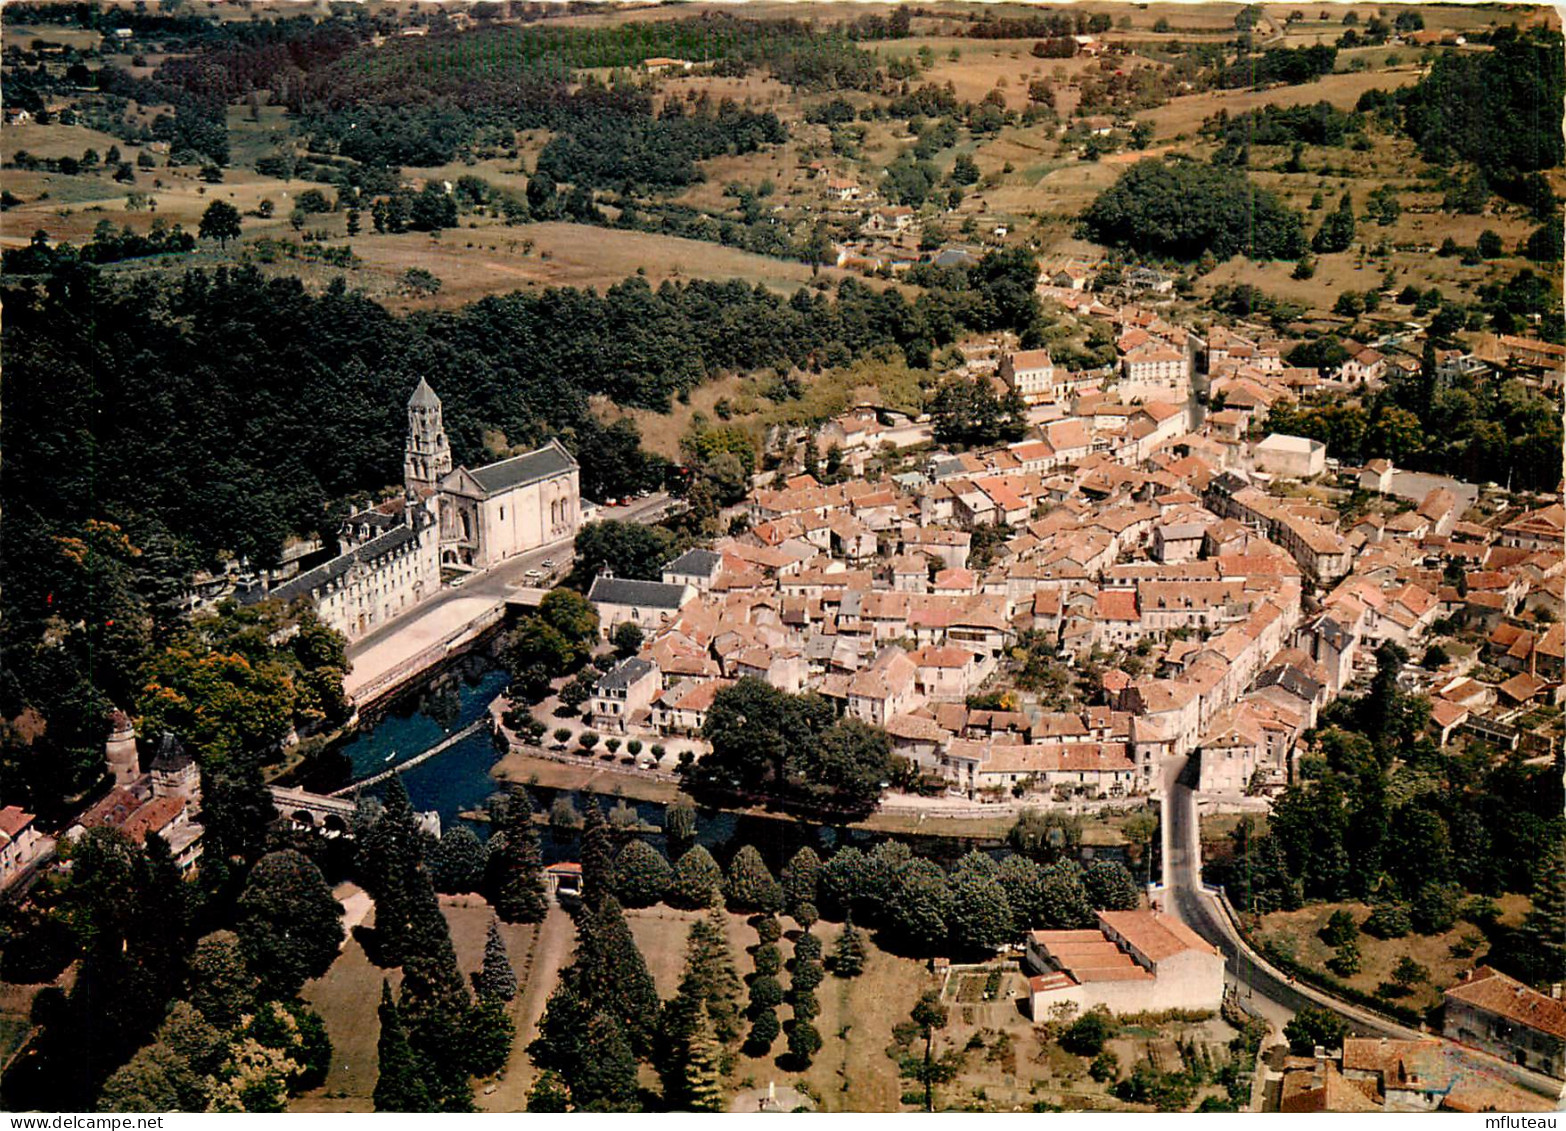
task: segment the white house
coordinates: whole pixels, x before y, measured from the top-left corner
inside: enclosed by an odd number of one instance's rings
[[[1325,472],[1326,445],[1315,439],[1274,433],[1265,438],[1254,449],[1254,464],[1258,470],[1291,478],[1306,479]]]

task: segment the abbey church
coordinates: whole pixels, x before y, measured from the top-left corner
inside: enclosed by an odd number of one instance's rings
[[[576,535],[580,520],[579,471],[574,457],[556,440],[536,450],[473,469],[454,465],[439,398],[422,377],[409,400],[403,496],[350,516],[339,531],[339,556],[269,591],[249,594],[249,600],[312,598],[323,621],[353,642],[439,591],[442,572],[463,573],[486,570],[520,554]]]

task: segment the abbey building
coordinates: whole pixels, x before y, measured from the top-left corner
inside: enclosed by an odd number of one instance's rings
[[[353,641],[376,629],[439,591],[442,574],[487,570],[515,556],[575,535],[580,519],[579,473],[576,461],[557,440],[529,452],[474,469],[454,465],[439,398],[422,378],[409,400],[403,496],[350,516],[339,531],[339,554],[331,560],[283,584],[247,595],[249,600],[311,598],[323,621]]]

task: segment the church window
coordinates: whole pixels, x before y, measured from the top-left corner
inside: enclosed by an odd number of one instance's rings
[[[499,508],[499,517],[502,522],[505,518],[505,509],[503,506]]]

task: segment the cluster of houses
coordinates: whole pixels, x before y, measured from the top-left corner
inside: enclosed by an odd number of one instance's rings
[[[1040,278],[1039,289],[1067,308],[1116,327],[1118,365],[1086,373],[1057,366],[1047,349],[977,348],[967,364],[1026,403],[1029,431],[1017,442],[964,452],[925,451],[882,476],[869,473],[873,456],[930,443],[928,426],[861,404],[817,433],[852,478],[827,484],[807,473],[759,478],[739,512],[747,529],[666,564],[659,581],[599,577],[590,594],[606,634],[628,620],[644,630],[643,651],[604,676],[587,708],[590,726],[613,734],[695,738],[718,691],[746,675],[829,698],[842,713],[882,727],[929,784],[969,798],[1157,796],[1163,757],[1197,754],[1203,792],[1264,794],[1287,784],[1301,737],[1330,699],[1372,671],[1380,644],[1416,645],[1438,621],[1489,633],[1484,651],[1425,674],[1434,731],[1444,743],[1458,729],[1517,743],[1507,714],[1555,697],[1561,685],[1563,525],[1560,505],[1480,525],[1463,519],[1478,492],[1471,485],[1399,471],[1383,461],[1342,469],[1318,440],[1259,432],[1271,405],[1323,385],[1385,380],[1388,359],[1365,347],[1331,378],[1283,364],[1285,343],[1216,326],[1199,336],[1134,303],[1110,308],[1059,271]],[[970,709],[980,692],[1005,691],[1020,643],[1069,665],[1090,660],[1105,667],[1093,702],[1068,711]],[[1368,512],[1346,521],[1331,494],[1298,490],[1303,482],[1382,497]],[[1202,379],[1214,410],[1202,415],[1191,390]],[[1509,673],[1505,682],[1485,681],[1491,663]]]
[[[1566,1005],[1559,997],[1543,994],[1487,966],[1480,966],[1444,992],[1442,1036],[1408,1040],[1345,1038],[1341,1050],[1317,1049],[1313,1056],[1285,1058],[1278,1088],[1276,1110],[1288,1113],[1333,1112],[1548,1112],[1553,1101],[1525,1089],[1469,1050],[1473,1049],[1547,1077],[1566,1078]]]
[[[107,827],[119,830],[138,846],[150,835],[161,837],[182,873],[191,874],[202,851],[200,768],[171,733],[162,735],[153,751],[148,770],[142,772],[134,727],[129,717],[116,709],[110,715],[104,750],[105,771],[114,781],[108,793],[79,814],[64,830],[65,839],[74,843],[90,829]],[[0,810],[0,892],[27,880],[55,859],[58,842],[38,829],[35,815],[11,805]]]
[[[825,487],[807,474],[750,493],[747,531],[667,563],[658,582],[600,576],[588,594],[607,634],[626,621],[643,628],[645,647],[602,678],[588,707],[590,725],[616,734],[695,735],[718,689],[744,676],[757,676],[790,693],[812,690],[837,703],[842,713],[887,729],[898,752],[931,777],[964,795],[1035,792],[1107,797],[1157,793],[1160,758],[1197,750],[1206,735],[1223,744],[1224,778],[1245,785],[1258,773],[1282,783],[1293,742],[1325,700],[1326,676],[1289,638],[1300,620],[1302,571],[1290,555],[1256,531],[1210,513],[1189,478],[1215,475],[1190,457],[1157,456],[1141,471],[1087,452],[1062,463],[1047,440],[1034,440],[989,451],[931,460],[915,483],[852,481]],[[1157,645],[1137,679],[1117,667],[1104,677],[1105,702],[1081,711],[1038,715],[968,708],[1023,636],[1063,661]],[[988,549],[982,568],[971,559],[975,528],[1009,526],[1011,535]]]
[[[1163,757],[1199,753],[1202,789],[1219,794],[1263,791],[1286,784],[1299,738],[1328,700],[1371,669],[1381,643],[1414,644],[1441,618],[1486,625],[1518,674],[1497,694],[1534,699],[1558,687],[1561,632],[1548,626],[1522,627],[1518,617],[1537,608],[1560,614],[1561,549],[1505,542],[1547,538],[1560,507],[1523,515],[1495,529],[1462,522],[1455,493],[1436,486],[1419,502],[1417,522],[1340,526],[1336,510],[1271,494],[1268,487],[1321,469],[1321,451],[1279,436],[1252,446],[1244,465],[1222,470],[1178,404],[1126,405],[1080,391],[1070,398],[1074,415],[1043,422],[1028,439],[987,450],[931,456],[914,472],[824,485],[807,473],[753,489],[744,507],[749,529],[667,563],[658,582],[600,576],[589,593],[606,635],[627,621],[644,630],[644,649],[603,676],[588,707],[590,725],[613,734],[694,737],[718,691],[739,678],[757,676],[790,693],[814,690],[848,715],[887,729],[897,752],[952,792],[971,797],[1157,795]],[[1110,657],[1098,703],[1069,713],[969,709],[1023,641],[1065,662]],[[1432,715],[1443,740],[1478,711],[1456,720],[1439,702]],[[1014,381],[1043,366],[1025,354],[1001,360]],[[1457,677],[1437,695],[1462,705],[1475,681]],[[984,557],[975,560],[975,533],[988,531]],[[1464,564],[1464,585],[1449,577],[1453,560]]]

